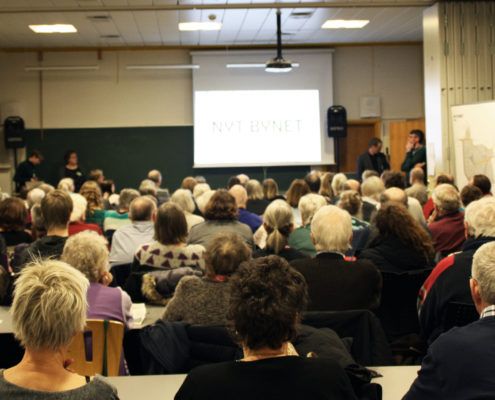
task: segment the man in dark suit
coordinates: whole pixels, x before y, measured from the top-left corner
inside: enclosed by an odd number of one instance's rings
[[[310,299],[308,307],[309,311],[331,311],[374,308],[379,305],[382,283],[381,274],[372,262],[368,260],[358,260],[353,257],[347,257],[343,254],[349,249],[352,238],[352,222],[349,213],[335,206],[330,205],[320,208],[314,216],[311,223],[311,235],[317,254],[314,258],[296,260],[292,264],[306,279]]]
[[[19,192],[25,187],[28,182],[39,181],[36,172],[36,167],[43,161],[43,157],[41,153],[37,150],[32,150],[29,154],[28,158],[17,166],[15,174],[13,179],[16,185],[16,191]]]
[[[372,170],[376,171],[380,176],[383,171],[390,169],[390,166],[385,155],[381,151],[382,145],[382,141],[378,138],[372,138],[369,142],[367,151],[359,156],[357,160],[357,178],[362,180],[362,173],[366,170]]]
[[[495,375],[493,371],[495,364],[495,343],[493,339],[495,335],[495,241],[483,245],[476,252],[473,259],[472,277],[469,281],[471,295],[477,310],[480,314],[480,319],[464,327],[454,328],[441,336],[429,347],[427,355],[424,359],[418,376],[403,400],[480,399],[490,399],[495,397]]]

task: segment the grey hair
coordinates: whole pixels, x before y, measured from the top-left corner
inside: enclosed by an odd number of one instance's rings
[[[86,323],[87,306],[86,295],[89,285],[88,280],[78,271],[64,262],[52,260],[36,261],[23,269],[15,283],[14,297],[11,310],[15,337],[20,341],[23,347],[33,349],[45,349],[55,351],[69,344],[75,334],[83,330]]]
[[[170,201],[175,204],[179,206],[184,212],[193,213],[195,209],[195,205],[192,194],[191,194],[190,190],[186,189],[177,189],[172,195]]]
[[[347,211],[343,210],[336,206],[328,205],[319,209],[314,216],[311,225],[311,232],[313,236],[316,251],[335,251],[344,253],[349,249],[352,236],[352,220],[350,215]]]
[[[108,260],[109,254],[106,239],[93,231],[86,230],[75,235],[69,237],[66,242],[61,258],[62,261],[66,262],[83,273],[90,282],[97,282],[100,280],[102,273],[108,269]]]
[[[328,204],[323,196],[314,193],[310,193],[301,197],[300,202],[299,200],[298,208],[300,212],[303,226],[310,224],[314,215],[319,209]]]
[[[495,242],[491,242],[483,245],[474,254],[472,266],[472,276],[479,284],[480,295],[482,300],[490,305],[495,305]]]
[[[193,195],[194,199],[196,199],[204,193],[210,191],[211,189],[208,183],[197,183],[194,188],[193,191]]]
[[[337,196],[344,190],[344,186],[347,181],[347,176],[343,173],[337,173],[333,178],[331,185],[334,195]]]
[[[137,190],[128,188],[125,188],[120,191],[119,198],[119,208],[122,210],[126,209],[128,210],[132,201],[138,197],[140,196],[140,194]]]
[[[381,200],[380,199],[380,195],[384,192],[385,188],[383,181],[379,177],[375,176],[370,176],[364,180],[361,186],[361,191],[363,196],[369,197],[377,201]]]
[[[41,204],[41,200],[45,197],[46,193],[41,189],[39,188],[35,188],[31,190],[30,190],[27,195],[27,199],[28,207],[31,208],[35,205],[37,205]]]
[[[71,193],[75,191],[74,179],[67,177],[60,180],[57,186],[57,189],[65,191]]]
[[[144,179],[140,184],[139,189],[139,193],[142,195],[151,195],[156,196],[157,190],[155,182],[149,179]]]
[[[211,198],[215,193],[215,191],[213,190],[211,190],[204,193],[196,199],[196,203],[201,213],[204,214],[206,206]]]
[[[87,201],[85,197],[77,193],[70,193],[70,196],[72,200],[73,206],[72,212],[70,216],[70,222],[76,222],[82,220],[86,213],[87,207]]]
[[[483,198],[472,202],[465,208],[465,216],[464,220],[467,225],[469,235],[476,237],[482,236],[487,237],[495,237],[495,197],[485,197]]]
[[[441,210],[447,212],[453,212],[458,211],[461,205],[460,195],[457,189],[453,186],[449,184],[441,184],[436,186],[433,192],[432,197],[434,204]]]

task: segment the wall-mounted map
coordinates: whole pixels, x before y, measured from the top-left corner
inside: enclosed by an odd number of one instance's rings
[[[459,188],[463,187],[474,174],[483,174],[489,177],[492,182],[494,178],[495,162],[495,102],[488,102],[478,104],[458,106],[452,107],[453,134],[453,142],[455,158],[455,168],[456,182]]]

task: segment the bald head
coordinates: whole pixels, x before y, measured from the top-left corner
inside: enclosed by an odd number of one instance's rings
[[[159,170],[154,169],[156,170],[153,170],[149,171],[147,178],[155,183],[157,187],[161,187],[160,186],[162,182],[162,176]]]
[[[246,206],[248,198],[246,189],[242,185],[238,184],[236,184],[229,189],[229,193],[235,198],[236,204],[238,208],[246,208]]]
[[[143,221],[151,221],[156,211],[156,203],[147,196],[141,196],[136,198],[131,202],[129,215],[131,220],[134,222]]]
[[[395,187],[391,187],[391,188],[386,189],[383,193],[380,199],[381,204],[392,201],[392,202],[396,202],[404,204],[406,207],[408,204],[408,199],[406,194],[405,191],[399,188]]]

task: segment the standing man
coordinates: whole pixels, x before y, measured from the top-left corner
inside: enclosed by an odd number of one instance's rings
[[[407,177],[407,181],[409,182],[409,175],[412,169],[416,167],[422,168],[425,174],[425,184],[426,182],[426,148],[424,144],[425,137],[424,132],[418,129],[414,129],[409,134],[408,141],[406,147],[406,155],[401,167],[401,170],[406,173]]]
[[[362,179],[362,173],[366,170],[374,170],[380,175],[386,170],[390,169],[390,166],[385,155],[381,152],[382,144],[382,140],[378,138],[372,138],[369,142],[367,151],[359,156],[357,160],[357,175],[358,179]]]
[[[28,158],[17,166],[15,174],[13,179],[16,185],[16,192],[20,192],[22,188],[24,188],[28,182],[33,182],[38,180],[36,172],[36,166],[40,164],[43,160],[42,154],[37,150],[32,150],[29,154]]]

